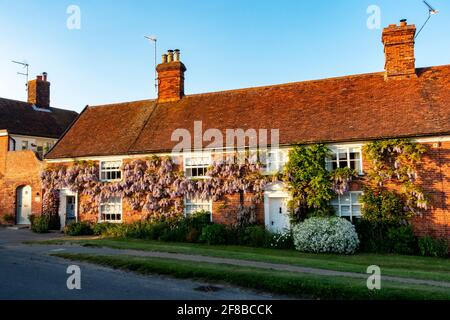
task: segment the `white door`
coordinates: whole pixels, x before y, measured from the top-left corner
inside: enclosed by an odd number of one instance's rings
[[[289,228],[289,216],[287,210],[287,198],[274,198],[270,197],[269,200],[269,221],[268,226],[270,231],[275,232],[281,232]]]
[[[31,191],[31,187],[29,186],[25,186],[17,189],[17,224],[21,224],[26,225],[30,224],[29,218],[28,218],[31,213],[31,198],[32,196]]]

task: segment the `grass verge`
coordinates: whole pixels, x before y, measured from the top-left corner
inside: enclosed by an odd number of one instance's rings
[[[151,274],[161,274],[181,278],[198,279],[215,282],[223,282],[243,287],[306,298],[325,299],[379,299],[392,300],[396,299],[419,300],[450,300],[450,291],[446,288],[433,287],[392,282],[383,282],[381,290],[372,291],[367,289],[366,280],[331,276],[320,276],[243,267],[202,263],[155,258],[143,258],[128,256],[115,256],[84,254],[57,253],[51,255],[70,260],[82,261],[123,270],[141,273],[146,275]]]
[[[202,244],[176,243],[130,239],[69,240],[51,240],[38,243],[45,244],[63,244],[69,242],[84,246],[99,247],[107,247],[117,249],[164,252],[209,256],[234,259],[246,260],[276,263],[340,271],[366,273],[367,267],[371,265],[376,265],[380,267],[383,275],[450,282],[450,259],[382,254],[358,254],[350,256],[323,254],[311,254],[301,253],[294,250],[286,250],[262,248],[254,248],[239,246],[210,246]]]

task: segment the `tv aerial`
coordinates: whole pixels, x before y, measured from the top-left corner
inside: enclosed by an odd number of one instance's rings
[[[14,61],[11,62],[22,66],[22,67],[27,70],[24,72],[17,72],[18,75],[25,76],[26,78],[26,82],[25,87],[26,85],[26,91],[28,91],[28,87],[29,73],[29,67],[30,65],[26,62],[21,62],[12,60]]]
[[[433,7],[425,0],[423,0],[423,2],[428,8],[429,12],[428,17],[424,24],[423,25],[417,33],[415,37],[415,39],[416,39],[427,24],[432,16],[436,15],[440,12]]]
[[[153,36],[144,36],[144,38],[154,43],[154,72],[155,88],[155,92],[157,92],[158,83],[157,78],[156,68],[157,64],[157,37]]]

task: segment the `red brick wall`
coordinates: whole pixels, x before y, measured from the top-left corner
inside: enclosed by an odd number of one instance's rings
[[[439,144],[429,143],[425,144],[428,150],[424,157],[420,170],[420,178],[419,183],[430,196],[432,200],[432,204],[431,208],[420,216],[413,218],[413,224],[417,234],[422,235],[428,234],[437,237],[445,237],[450,238],[450,142],[444,142]],[[212,206],[213,221],[217,223],[230,224],[235,223],[237,209],[240,203],[238,194],[234,195],[226,196],[223,200],[214,202]],[[133,222],[142,219],[144,212],[134,211],[131,209],[126,200],[123,200],[123,222]],[[98,217],[98,208],[94,208],[93,212],[81,213],[81,220],[97,221]],[[264,224],[264,205],[262,201],[257,207],[257,217],[258,223]],[[353,191],[359,190],[365,179],[364,175],[351,186]],[[250,195],[244,196],[244,205],[250,205]],[[80,203],[87,203],[91,200],[87,197],[80,197]],[[367,172],[368,166],[368,162],[363,158],[364,167],[364,171]],[[182,159],[181,156],[178,160],[179,165],[182,166]]]
[[[450,142],[445,142],[441,143],[431,143],[425,144],[428,149],[423,162],[420,175],[420,183],[431,199],[431,209],[421,215],[416,217],[413,221],[416,232],[420,235],[431,235],[435,237],[445,237],[450,238]]]
[[[0,137],[0,217],[6,214],[16,215],[16,206],[17,188],[28,185],[32,187],[32,214],[41,214],[42,210],[42,187],[40,179],[40,173],[44,166],[43,162],[38,159],[33,151],[17,151],[9,152],[7,147],[9,137]]]
[[[393,79],[400,80],[415,77],[415,65],[414,44],[414,40],[416,29],[415,25],[407,25],[404,23],[399,26],[394,24],[384,29],[382,39],[382,41],[385,47],[385,61],[386,79]]]
[[[161,102],[167,102],[180,100],[184,95],[184,73],[186,69],[183,63],[179,62],[172,62],[168,63],[159,64],[157,68],[158,76],[158,100]]]
[[[232,224],[236,222],[237,216],[237,210],[240,204],[240,198],[238,194],[234,195],[228,196],[223,199],[224,200],[213,202],[212,211],[213,221],[217,223]],[[97,205],[93,207],[91,205],[89,210],[83,210],[83,208],[87,208],[90,201],[92,200],[87,196],[80,196],[79,199],[78,209],[80,220],[85,221],[97,222],[99,215],[99,209]],[[122,206],[122,221],[125,223],[130,223],[141,220],[147,213],[144,211],[140,211],[132,210],[126,199],[123,199]],[[262,200],[257,206],[257,222],[264,225],[264,204]],[[251,195],[245,195],[244,200],[244,206],[251,206]],[[179,167],[183,169],[183,156],[176,159]],[[132,160],[125,160],[124,163],[131,161]],[[97,166],[99,162],[95,162]]]
[[[426,194],[430,196],[431,204],[430,209],[414,217],[412,221],[416,234],[420,236],[429,235],[440,238],[443,237],[450,238],[450,142],[443,142],[441,143],[425,143],[423,144],[427,149],[422,162],[419,168],[419,179],[417,182],[424,190]],[[363,177],[352,186],[353,191],[360,189],[365,179]],[[366,159],[363,159],[365,173],[368,169],[368,163]],[[393,185],[389,187],[393,189],[399,189],[399,186]]]
[[[41,78],[37,78],[39,79],[32,80],[28,82],[28,102],[42,108],[49,108],[50,104],[50,82],[46,81]]]
[[[212,209],[212,216],[213,222],[217,223],[230,225],[234,224],[237,220],[237,211],[240,205],[240,197],[239,193],[234,195],[230,195],[219,201],[213,202]],[[258,224],[264,224],[264,204],[262,200],[261,202],[256,205],[256,216]],[[251,197],[250,193],[244,196],[244,206],[248,206],[252,205]]]

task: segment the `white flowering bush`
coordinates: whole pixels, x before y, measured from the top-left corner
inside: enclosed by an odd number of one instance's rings
[[[359,245],[359,240],[355,228],[352,223],[342,218],[334,217],[322,218],[324,217],[313,217],[293,227],[293,234],[295,247],[298,251],[316,253],[326,253],[349,254],[353,254],[357,249]]]

